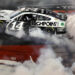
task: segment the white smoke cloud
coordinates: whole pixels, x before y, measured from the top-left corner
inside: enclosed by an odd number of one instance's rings
[[[70,14],[68,15],[67,24],[67,31],[70,36],[74,38],[75,41],[75,14],[73,13],[74,14]]]
[[[38,68],[37,66],[35,73],[36,71],[36,75],[72,75],[70,74],[66,71],[66,68],[62,65],[61,61],[62,63],[62,59],[59,57],[60,58],[56,57],[56,55],[50,47],[48,48],[49,47],[45,48],[41,50],[41,54],[39,58],[38,59],[38,64],[39,62]]]
[[[73,75],[72,72],[72,70],[67,68],[63,66],[62,61],[63,60],[59,57],[57,57],[52,48],[47,46],[47,47],[41,49],[40,52],[41,50],[40,54],[41,54],[38,59],[36,63],[32,62],[31,60],[27,61],[26,61],[22,64],[15,66],[17,67],[12,68],[13,71],[9,70],[11,69],[7,67],[2,67],[5,69],[6,68],[7,69],[8,68],[9,69],[8,74],[9,75]],[[1,75],[8,75],[6,73],[8,72],[6,71],[3,71],[5,72]]]
[[[75,63],[73,63],[71,69],[74,73],[75,71]]]
[[[17,31],[10,31],[6,29],[5,33],[16,37],[19,38],[21,38],[25,36],[25,33],[23,29],[20,29],[22,30],[15,32]]]
[[[49,33],[43,31],[39,28],[34,28],[30,30],[30,36],[33,37],[41,38],[49,41],[54,43],[58,45],[59,43],[60,45],[60,41],[57,35],[52,35]],[[40,42],[41,42],[41,41],[40,40]]]
[[[32,72],[27,68],[23,66],[19,66],[17,67],[16,68],[15,73],[11,74],[14,75],[32,75]]]
[[[41,38],[45,38],[45,34],[43,34],[44,32],[39,28],[34,28],[30,30],[30,36],[35,37]]]

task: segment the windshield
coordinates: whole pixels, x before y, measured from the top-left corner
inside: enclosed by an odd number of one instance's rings
[[[18,15],[22,13],[21,11],[17,11],[10,16],[11,19]]]

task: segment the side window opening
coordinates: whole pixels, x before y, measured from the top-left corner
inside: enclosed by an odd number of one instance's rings
[[[17,18],[16,19],[16,20],[21,21],[26,21],[35,20],[36,19],[36,15],[30,14],[25,14]]]
[[[42,16],[38,15],[37,18],[37,20],[50,20],[52,19],[44,16]]]
[[[14,20],[21,21],[26,21],[26,15],[22,15],[18,17]]]

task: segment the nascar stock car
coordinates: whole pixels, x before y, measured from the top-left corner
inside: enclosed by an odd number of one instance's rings
[[[38,27],[39,28],[42,30],[52,33],[65,33],[66,31],[66,22],[67,16],[66,15],[62,13],[63,14],[53,12],[53,11],[47,9],[39,8],[22,8],[20,9],[15,11],[11,10],[1,10],[0,13],[0,32],[4,32],[5,30],[11,32],[9,31],[15,32],[13,31],[17,32],[21,30],[22,28],[28,35],[29,33],[29,29],[32,28]]]

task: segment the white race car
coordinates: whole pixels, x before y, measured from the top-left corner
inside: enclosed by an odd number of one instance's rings
[[[64,15],[60,15],[54,12],[46,10],[47,9],[43,9],[35,8],[36,9],[29,8],[28,11],[25,7],[25,9],[18,10],[16,11],[12,11],[9,15],[5,15],[8,16],[4,19],[6,22],[6,31],[7,31],[11,32],[10,31],[14,32],[15,31],[16,32],[22,30],[20,29],[24,29],[25,33],[26,31],[28,35],[29,31],[29,29],[33,27],[37,27],[42,29],[42,30],[52,33],[56,33],[54,32],[59,33],[65,33],[66,31],[66,19],[67,19],[66,15],[62,14]],[[1,22],[3,19],[0,19]]]

